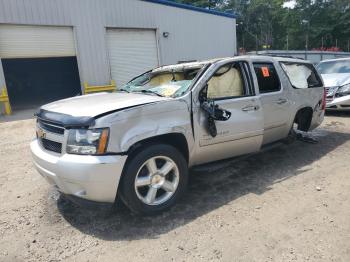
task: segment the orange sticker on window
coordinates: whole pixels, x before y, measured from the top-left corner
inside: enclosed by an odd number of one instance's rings
[[[269,77],[270,76],[268,67],[263,67],[261,68],[263,76],[265,77]]]

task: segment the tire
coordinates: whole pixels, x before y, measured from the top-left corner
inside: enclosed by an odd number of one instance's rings
[[[138,214],[144,214],[149,215],[158,213],[168,209],[174,205],[184,193],[186,189],[188,181],[188,166],[184,157],[177,149],[172,146],[164,144],[155,144],[142,148],[130,156],[130,160],[126,164],[120,184],[120,195],[122,200],[130,210]]]
[[[297,139],[297,134],[293,124],[289,132],[287,137],[283,140],[284,143],[288,145],[294,143]]]

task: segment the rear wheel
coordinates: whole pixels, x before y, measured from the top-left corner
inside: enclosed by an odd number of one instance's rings
[[[291,144],[295,142],[297,137],[297,133],[296,131],[297,127],[296,124],[294,124],[292,125],[287,137],[284,139],[284,143],[287,144]]]
[[[137,213],[150,214],[165,210],[175,204],[178,199],[182,196],[187,186],[188,172],[187,163],[182,154],[175,148],[169,145],[161,144],[149,146],[140,150],[132,156],[125,169],[121,183],[121,197],[124,203],[133,211]]]

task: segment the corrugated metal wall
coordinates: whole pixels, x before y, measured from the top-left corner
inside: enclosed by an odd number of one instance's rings
[[[180,60],[205,59],[214,57],[233,56],[236,49],[235,19],[183,9],[137,0],[13,0],[0,0],[0,24],[20,24],[66,26],[73,26],[74,30],[80,75],[81,81],[87,81],[91,84],[106,84],[110,82],[110,70],[106,39],[106,28],[148,28],[157,29],[160,52],[160,64],[167,64],[175,63]],[[4,79],[2,69],[0,64],[0,86],[4,85]],[[163,31],[171,33],[167,39],[162,36]]]

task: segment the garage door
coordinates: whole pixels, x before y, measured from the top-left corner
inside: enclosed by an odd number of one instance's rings
[[[81,93],[81,87],[76,55],[73,29],[69,27],[43,26],[9,25],[0,25],[0,56],[6,84],[9,95],[11,105],[14,110],[18,110],[30,108],[34,108],[46,103],[64,98],[71,97]]]
[[[119,87],[126,83],[134,77],[146,71],[156,67],[159,65],[157,43],[155,30],[124,29],[107,29],[107,43],[109,52],[111,72],[112,79],[114,79]]]
[[[21,58],[58,57],[75,56],[76,54],[73,33],[73,29],[70,27],[37,26],[8,25],[0,25],[0,58]]]

